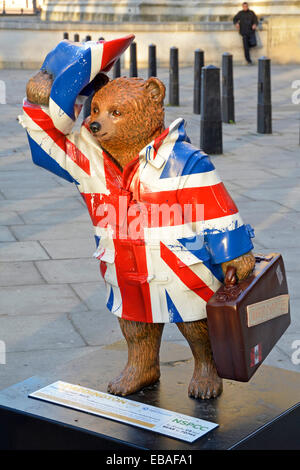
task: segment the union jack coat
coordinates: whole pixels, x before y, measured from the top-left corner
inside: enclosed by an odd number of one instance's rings
[[[111,312],[122,318],[135,321],[168,323],[199,320],[206,317],[206,303],[221,284],[223,278],[221,263],[235,258],[252,250],[253,231],[250,226],[244,224],[235,205],[220,179],[208,155],[192,146],[186,134],[184,119],[177,119],[157,138],[142,149],[138,156],[121,171],[103,150],[84,121],[79,132],[72,132],[69,118],[66,128],[64,113],[57,112],[57,105],[48,107],[31,104],[25,99],[20,123],[26,128],[33,161],[68,181],[75,183],[87,206],[95,230],[96,250],[95,257],[100,260],[100,270],[107,288],[106,305]],[[64,109],[60,102],[59,108]]]

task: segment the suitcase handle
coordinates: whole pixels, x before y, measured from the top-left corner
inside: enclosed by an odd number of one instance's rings
[[[255,260],[258,264],[259,263],[262,261],[266,261],[268,262],[272,260],[273,258],[273,256],[269,257],[265,257],[264,255],[255,255]]]
[[[232,266],[228,266],[226,272],[224,282],[224,287],[222,291],[217,291],[215,295],[217,300],[220,301],[226,301],[233,300],[239,296],[242,291],[242,290],[237,281],[236,271],[236,267]]]
[[[224,281],[225,287],[229,287],[234,286],[237,284],[236,267],[232,266],[228,266],[226,272]]]

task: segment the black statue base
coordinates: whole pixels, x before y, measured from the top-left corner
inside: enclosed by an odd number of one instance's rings
[[[28,398],[28,394],[58,380],[64,381],[106,392],[108,380],[118,374],[124,362],[124,351],[101,349],[69,363],[45,377],[32,377],[0,392],[0,449],[100,449],[108,451],[161,450],[177,451],[237,449],[299,449],[299,421],[300,407],[296,405],[299,398],[300,374],[262,365],[248,384],[224,380],[224,393],[216,399],[208,400],[195,400],[187,396],[187,388],[192,372],[193,366],[188,349],[168,343],[167,348],[171,348],[173,357],[184,351],[182,361],[162,361],[160,382],[144,391],[130,396],[134,400],[218,423],[219,427],[191,444],[184,442],[125,424],[38,400]]]

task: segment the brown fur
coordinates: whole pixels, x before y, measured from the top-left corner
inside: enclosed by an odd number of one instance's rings
[[[108,392],[115,394],[124,396],[135,392],[158,381],[160,376],[159,357],[159,351],[164,324],[160,323],[152,324],[119,319],[120,326],[127,343],[128,349],[128,361],[126,366],[119,376],[110,382],[108,386]]]
[[[254,268],[255,264],[255,258],[251,251],[248,253],[243,255],[233,260],[222,263],[222,269],[224,274],[226,275],[227,267],[232,266],[236,268],[236,275],[238,279],[238,280],[242,280],[246,278],[250,275]]]
[[[212,354],[207,325],[207,319],[191,322],[177,323],[177,326],[188,342],[192,351],[194,359],[194,372],[188,388],[188,393],[190,397],[205,399],[214,398],[222,393],[222,379],[218,376]]]
[[[40,71],[29,80],[26,87],[26,91],[27,99],[32,103],[43,105],[48,105],[49,101],[50,94],[53,81],[53,77],[45,71]]]

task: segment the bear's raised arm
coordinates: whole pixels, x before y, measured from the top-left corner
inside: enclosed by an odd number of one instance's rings
[[[31,103],[39,105],[44,105],[48,106],[49,104],[50,95],[53,82],[53,76],[45,70],[40,70],[38,73],[28,80],[27,84],[26,89],[27,100]]]
[[[82,157],[80,150],[80,135],[74,138],[71,132],[85,100],[94,90],[106,82],[101,71],[106,72],[112,67],[114,63],[134,39],[133,34],[122,38],[109,41],[74,43],[65,40],[59,43],[47,56],[39,72],[29,80],[26,87],[27,97],[24,101],[23,108],[24,114],[19,117],[19,121],[26,130],[34,163],[47,169],[71,182],[78,181],[81,172],[80,165],[76,165],[76,159]],[[88,154],[84,157],[88,161]]]

